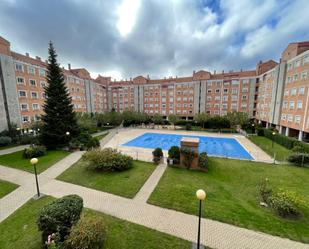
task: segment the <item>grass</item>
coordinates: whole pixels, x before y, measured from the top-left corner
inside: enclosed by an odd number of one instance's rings
[[[6,195],[14,190],[19,186],[15,184],[13,184],[13,183],[1,180],[0,181],[0,198],[4,197]]]
[[[81,185],[87,187],[129,198],[133,198],[151,174],[155,168],[154,164],[140,161],[134,161],[131,169],[125,171],[119,172],[100,172],[88,169],[87,168],[87,162],[81,159],[63,173],[57,179],[75,184]]]
[[[30,159],[23,158],[22,153],[23,155],[23,151],[19,151],[10,154],[2,155],[0,157],[0,165],[2,165],[22,170],[32,173],[33,173],[33,168],[30,163]],[[37,170],[39,174],[57,162],[65,157],[70,153],[65,151],[60,151],[50,150],[52,151],[47,151],[47,154],[43,156],[38,158],[39,161],[37,165]]]
[[[272,157],[274,157],[274,151],[276,154],[276,160],[281,161],[286,161],[286,158],[293,153],[292,152],[292,151],[274,142],[274,146],[272,148],[272,140],[269,139],[263,136],[249,136],[249,138],[252,142],[258,146],[263,150],[269,155]]]
[[[88,209],[84,209],[84,216],[94,216],[98,219],[103,219],[107,228],[107,239],[105,243],[104,249],[117,249],[121,248],[132,249],[140,248],[155,249],[166,249],[170,248],[181,249],[190,249],[190,242],[156,231],[140,225],[135,224],[97,212]],[[47,196],[36,201],[31,200],[0,224],[0,249],[15,249],[19,248],[36,249],[41,249],[41,236],[36,224],[36,219],[41,208],[54,199]]]
[[[237,160],[209,158],[209,172],[207,173],[176,168],[168,168],[148,201],[152,204],[192,214],[196,214],[198,207],[198,203],[195,196],[196,190],[202,188],[207,192],[207,198],[203,206],[202,215],[204,217],[271,234],[289,238],[295,240],[309,243],[309,170],[307,169],[284,165],[275,165]],[[259,201],[258,185],[266,177],[270,179],[270,183],[275,188],[282,188],[294,191],[301,196],[304,202],[302,207],[303,217],[299,220],[289,220],[280,218],[270,210],[259,206]]]
[[[100,140],[104,138],[107,134],[108,133],[104,134],[103,134],[95,136],[98,140]]]

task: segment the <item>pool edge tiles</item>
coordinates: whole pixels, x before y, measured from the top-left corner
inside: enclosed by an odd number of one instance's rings
[[[141,148],[146,149],[154,149],[159,147],[166,151],[172,146],[180,146],[180,141],[182,137],[191,137],[200,139],[199,152],[207,152],[208,155],[213,157],[230,158],[246,160],[256,160],[249,152],[236,138],[222,137],[217,137],[197,135],[179,134],[155,133],[150,132],[146,132],[122,144],[122,146],[129,147]]]

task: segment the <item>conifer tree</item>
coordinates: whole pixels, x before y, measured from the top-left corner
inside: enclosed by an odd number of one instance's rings
[[[43,125],[41,135],[41,142],[49,149],[60,148],[68,144],[69,140],[78,136],[78,131],[79,133],[76,117],[73,108],[72,100],[70,96],[67,88],[65,84],[64,77],[62,71],[57,62],[57,55],[52,43],[50,41],[48,50],[49,52],[47,76],[46,78],[48,84],[45,89],[46,99],[44,105],[44,113],[42,117]],[[69,131],[69,135],[65,134]]]

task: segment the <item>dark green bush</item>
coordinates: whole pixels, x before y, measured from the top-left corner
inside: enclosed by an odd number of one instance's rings
[[[108,148],[106,148],[101,150],[99,149],[86,152],[82,157],[84,160],[88,162],[88,168],[103,171],[123,171],[128,169],[132,167],[133,163],[133,158],[129,156],[121,154],[121,153],[114,149]]]
[[[295,217],[300,216],[301,212],[299,208],[302,202],[300,198],[293,192],[280,189],[279,191],[272,194],[268,199],[270,206],[282,217]]]
[[[180,160],[180,148],[177,146],[172,146],[168,151],[168,157],[172,159]]]
[[[0,148],[2,146],[6,146],[10,144],[12,141],[12,139],[10,137],[6,136],[1,136],[0,139]]]
[[[24,149],[23,153],[23,157],[26,158],[40,157],[46,155],[46,147],[41,145],[32,145],[29,147]]]
[[[199,154],[199,161],[198,163],[200,168],[202,168],[207,169],[208,165],[208,157],[206,152],[203,152]]]
[[[22,135],[19,140],[19,143],[24,145],[27,144],[38,144],[38,137],[31,135]]]
[[[190,169],[193,161],[197,154],[198,153],[192,150],[193,149],[185,148],[180,148],[180,154],[183,155],[184,159],[183,161],[184,165],[187,169]]]
[[[43,207],[39,215],[37,222],[39,230],[42,231],[42,243],[46,243],[48,236],[54,233],[58,233],[60,242],[63,242],[69,234],[72,226],[76,224],[80,217],[83,207],[83,199],[76,195],[68,195],[54,201],[50,203]]]
[[[274,131],[270,129],[264,129],[264,136],[270,139],[288,149],[292,149],[297,142],[298,142],[295,138],[291,138],[277,133],[274,135],[273,134]]]
[[[185,126],[185,128],[187,131],[192,130],[192,125],[189,123],[188,122]]]
[[[307,165],[309,164],[309,154],[300,153],[297,153],[290,155],[287,159],[289,162],[294,164],[298,166]]]
[[[154,163],[159,164],[161,160],[163,157],[163,152],[161,148],[157,148],[152,152],[153,156],[153,159]]]
[[[69,236],[67,240],[65,241],[64,246],[65,249],[101,249],[106,238],[106,232],[105,225],[102,219],[92,218],[83,218],[73,227]]]
[[[87,150],[88,149],[91,149],[96,148],[100,146],[100,142],[98,138],[94,137],[92,137],[88,142],[86,145]]]

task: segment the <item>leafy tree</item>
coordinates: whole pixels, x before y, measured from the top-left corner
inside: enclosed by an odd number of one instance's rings
[[[45,89],[45,93],[47,97],[45,101],[44,108],[44,115],[42,115],[42,123],[43,123],[41,135],[41,141],[46,147],[50,149],[55,148],[62,147],[68,144],[70,138],[74,138],[78,136],[79,131],[73,106],[72,101],[67,88],[64,81],[64,77],[62,72],[57,61],[57,55],[52,43],[50,41],[49,46],[49,52],[47,76],[46,78],[49,85]],[[70,132],[70,136],[66,135],[66,132]]]
[[[175,124],[179,119],[179,117],[178,116],[174,114],[170,114],[168,117],[169,122],[173,125],[173,126],[175,130]]]
[[[230,120],[231,126],[241,125],[242,126],[250,121],[249,116],[247,113],[243,112],[234,112],[236,111],[227,113],[226,118]]]
[[[162,116],[158,114],[155,114],[152,119],[155,125],[156,124],[162,124],[164,121]]]
[[[210,116],[209,114],[205,113],[198,113],[200,114],[196,114],[194,117],[194,121],[195,121],[201,125],[202,125],[203,128],[205,128],[205,123],[209,120]]]

